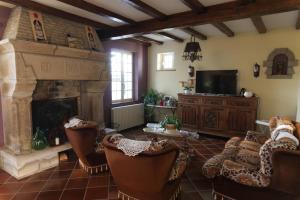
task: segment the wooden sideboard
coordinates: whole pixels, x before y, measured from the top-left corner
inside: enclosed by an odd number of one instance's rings
[[[182,128],[184,129],[196,131],[208,134],[230,137],[240,134],[246,133],[246,131],[251,130],[255,130],[255,123],[257,116],[258,98],[254,97],[252,98],[248,98],[233,96],[213,96],[193,94],[188,95],[184,94],[178,94],[178,109],[177,114],[182,123]]]

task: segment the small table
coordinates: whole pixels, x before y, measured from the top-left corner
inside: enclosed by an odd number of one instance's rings
[[[192,157],[194,156],[194,152],[191,150],[190,145],[187,140],[196,139],[196,135],[193,134],[197,134],[197,138],[200,136],[196,133],[189,132],[185,131],[179,131],[177,130],[173,132],[169,133],[167,132],[162,128],[160,128],[156,127],[152,128],[147,127],[142,130],[146,133],[155,134],[153,135],[169,138],[182,138],[184,139],[184,143],[183,150],[190,156],[188,157]]]
[[[175,114],[177,107],[173,106],[165,106],[155,105],[147,104],[147,107],[151,107],[154,111],[155,108],[164,109],[170,109],[173,115],[175,115]],[[163,113],[159,112],[161,113],[159,114],[165,114]]]
[[[269,120],[256,120],[257,128],[256,128],[258,132],[260,132],[267,135],[268,134],[270,134],[269,125]]]

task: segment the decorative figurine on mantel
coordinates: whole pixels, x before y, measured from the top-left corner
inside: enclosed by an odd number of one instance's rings
[[[188,81],[181,81],[179,82],[183,88],[184,90],[184,94],[189,94],[191,93],[193,88],[194,88],[194,79],[188,79]]]

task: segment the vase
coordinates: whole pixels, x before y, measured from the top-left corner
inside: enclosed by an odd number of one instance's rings
[[[48,145],[47,139],[44,132],[38,127],[37,126],[36,131],[33,137],[32,142],[32,148],[35,150],[41,150],[47,147]]]

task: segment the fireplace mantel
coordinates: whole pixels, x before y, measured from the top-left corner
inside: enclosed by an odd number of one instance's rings
[[[31,153],[32,125],[31,112],[31,106],[32,96],[38,81],[43,80],[48,80],[79,81],[80,85],[80,113],[83,118],[103,124],[103,95],[109,80],[108,71],[106,65],[106,53],[89,50],[72,48],[51,44],[40,43],[29,41],[5,39],[0,42],[0,80],[3,117],[4,143],[4,150],[9,152],[14,155],[26,154]]]

